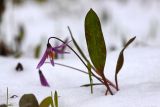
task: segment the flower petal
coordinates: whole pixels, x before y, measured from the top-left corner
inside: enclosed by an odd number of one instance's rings
[[[38,64],[36,68],[39,69],[44,63],[48,55],[47,50],[46,50],[43,56]]]
[[[59,50],[55,48],[52,48],[52,52],[53,51],[60,54],[68,53],[70,52],[64,52],[63,50]]]
[[[40,80],[42,86],[48,86],[49,88],[49,85],[46,79],[41,70],[39,70],[39,74]]]
[[[52,59],[50,59],[50,61],[52,65],[53,67],[54,65],[54,60]]]
[[[72,40],[68,42],[67,42],[53,48],[56,49],[61,48],[65,46],[72,41]]]

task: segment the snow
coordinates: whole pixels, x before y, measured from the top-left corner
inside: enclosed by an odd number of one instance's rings
[[[16,107],[18,107],[18,102],[20,98],[23,94],[30,93],[34,93],[40,102],[44,98],[50,95],[51,91],[57,90],[59,95],[59,106],[62,107],[107,107],[105,106],[114,107],[155,107],[159,107],[160,103],[159,101],[160,91],[160,74],[158,70],[160,67],[159,65],[160,61],[158,58],[160,56],[160,52],[159,48],[129,48],[125,53],[125,62],[123,67],[118,77],[120,89],[121,91],[115,92],[113,96],[109,95],[105,96],[105,86],[95,86],[93,95],[90,92],[90,88],[85,88],[80,86],[89,82],[88,75],[78,72],[74,70],[63,67],[57,65],[53,67],[49,64],[45,64],[41,69],[48,81],[51,87],[44,87],[40,85],[38,71],[36,67],[38,60],[25,58],[17,59],[0,57],[1,62],[0,63],[0,67],[1,71],[0,80],[1,85],[0,86],[0,103],[5,103],[6,99],[6,87],[10,88],[9,89],[9,96],[16,95],[19,97],[11,99],[8,101]],[[119,53],[119,51],[116,51],[109,54],[107,58],[107,61],[105,69],[105,73],[108,78],[114,81],[114,72],[116,60]],[[77,59],[66,59],[64,60],[55,60],[55,62],[61,63],[76,67],[81,69],[86,70],[82,63]],[[24,71],[20,72],[15,72],[15,67],[18,62],[22,63],[24,67]],[[94,82],[98,82],[96,79]]]
[[[9,103],[13,104],[13,107],[18,107],[19,100],[23,94],[31,93],[35,94],[39,102],[40,103],[45,97],[50,96],[51,92],[57,90],[59,97],[59,107],[159,107],[160,89],[160,58],[159,60],[160,52],[160,33],[158,30],[160,27],[160,17],[159,13],[160,2],[157,0],[153,1],[145,0],[130,0],[125,3],[114,0],[88,1],[84,0],[80,1],[77,0],[73,2],[69,0],[65,1],[56,0],[54,1],[50,1],[44,5],[39,5],[31,1],[19,6],[13,6],[11,0],[7,0],[7,9],[4,15],[4,20],[1,27],[3,36],[0,35],[0,39],[4,39],[10,46],[13,44],[13,40],[18,31],[18,27],[20,24],[24,25],[26,33],[22,46],[23,55],[19,60],[12,57],[4,57],[0,56],[0,104],[6,103],[6,92],[8,86],[9,92],[9,97],[13,95],[17,95],[17,98],[9,98],[9,102]],[[118,50],[112,52],[108,52],[107,56],[107,60],[105,68],[105,74],[113,83],[116,63],[122,43],[121,41],[123,38],[128,39],[134,36],[137,37],[135,42],[125,52],[125,58],[124,65],[118,76],[120,91],[116,92],[114,89],[114,96],[109,95],[105,96],[104,94],[107,89],[103,86],[95,86],[93,95],[90,92],[90,87],[80,87],[81,85],[89,83],[88,75],[78,72],[74,70],[57,65],[53,67],[49,64],[45,64],[41,69],[50,84],[50,87],[45,87],[41,86],[38,73],[36,67],[40,59],[33,59],[33,53],[34,47],[41,42],[43,46],[42,54],[46,46],[47,38],[51,36],[56,36],[62,39],[69,36],[67,28],[69,25],[75,38],[82,48],[85,53],[86,51],[86,44],[81,41],[85,41],[84,32],[84,19],[86,14],[90,8],[94,8],[102,23],[102,28],[107,47],[115,46]],[[56,62],[76,67],[85,71],[86,69],[83,64],[72,53],[65,56],[65,59],[60,59],[54,61]],[[24,67],[24,71],[18,73],[15,69],[18,62],[21,62]],[[103,13],[109,14],[109,19],[105,22],[103,19]],[[95,78],[93,82],[97,83],[98,82]]]

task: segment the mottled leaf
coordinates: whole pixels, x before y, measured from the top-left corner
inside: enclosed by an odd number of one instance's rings
[[[53,107],[54,107],[53,100],[51,96],[48,97],[44,99],[43,100],[40,104],[40,106],[38,107],[50,107],[50,105]]]
[[[123,51],[124,53],[124,51],[129,45],[130,44],[133,42],[136,37],[134,37],[129,40],[121,51],[119,55],[119,57],[117,61],[116,72],[116,74],[118,74],[123,65],[124,59]]]
[[[101,28],[100,20],[99,19],[96,13],[91,9],[90,10],[87,14],[85,20],[85,35],[88,49],[89,55],[93,64],[96,69],[96,73],[100,75],[104,74],[103,73],[104,68],[106,60],[106,48],[104,39],[103,34]]]
[[[118,84],[117,75],[121,69],[123,65],[124,61],[124,55],[123,54],[125,49],[134,41],[136,37],[134,37],[129,40],[121,51],[118,58],[116,68],[115,77],[116,87],[118,91],[119,89]]]
[[[135,40],[136,36],[132,38],[126,43],[127,44],[123,47],[126,48]]]
[[[19,107],[39,107],[38,101],[35,96],[34,94],[25,94],[20,98],[19,103]],[[49,107],[47,106],[40,106],[43,107]]]

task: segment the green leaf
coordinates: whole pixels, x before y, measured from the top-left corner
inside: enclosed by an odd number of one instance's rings
[[[58,95],[56,90],[54,94],[54,99],[55,107],[58,107]]]
[[[91,94],[93,93],[93,81],[92,77],[91,68],[90,64],[87,64],[88,68],[88,73],[90,82]]]
[[[100,75],[100,76],[103,75],[104,68],[106,60],[106,48],[104,39],[103,34],[101,28],[100,20],[99,19],[96,13],[91,9],[90,10],[87,14],[85,20],[85,35],[88,49],[89,55],[93,64],[96,69],[96,73]]]
[[[48,97],[44,99],[43,100],[40,104],[40,106],[38,107],[49,107],[51,105],[53,107],[54,107],[53,101],[51,96]]]

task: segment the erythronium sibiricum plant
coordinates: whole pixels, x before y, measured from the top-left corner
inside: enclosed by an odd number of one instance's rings
[[[62,42],[63,43],[59,48],[64,45],[65,45],[72,50],[81,61],[84,65],[87,68],[88,72],[69,66],[61,64],[55,63],[56,64],[71,68],[79,71],[89,75],[90,84],[82,85],[85,86],[90,86],[91,88],[91,93],[93,93],[93,86],[96,85],[103,85],[106,87],[106,91],[105,95],[109,94],[107,93],[109,92],[112,96],[113,94],[113,89],[114,87],[114,89],[118,91],[119,89],[117,76],[123,65],[124,60],[124,56],[123,54],[125,49],[134,41],[136,37],[134,37],[129,40],[121,51],[118,58],[116,67],[115,72],[115,84],[108,79],[107,78],[104,73],[105,61],[106,63],[107,50],[104,39],[103,34],[101,27],[101,24],[99,18],[95,12],[91,9],[90,10],[85,17],[85,21],[84,25],[85,29],[85,36],[87,44],[90,60],[88,59],[79,46],[73,36],[71,31],[69,27],[68,28],[69,31],[73,42],[75,46],[79,53],[79,54],[74,50],[67,44],[62,40],[56,37],[50,37],[48,40],[48,44],[50,39],[56,39]],[[53,57],[51,57],[50,52],[55,52],[60,53],[57,51],[57,47],[54,47],[54,50],[50,45],[49,48],[47,43],[47,49],[45,53],[37,67],[38,68],[40,68],[45,61],[45,60],[49,55],[51,58],[51,64],[54,65],[53,61]],[[100,81],[100,83],[93,83],[92,77],[93,77]]]

